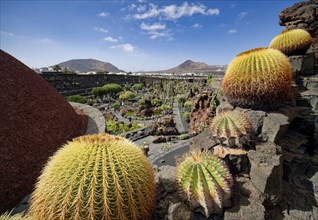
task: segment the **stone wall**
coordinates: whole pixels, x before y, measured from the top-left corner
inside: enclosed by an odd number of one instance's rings
[[[140,83],[149,84],[154,84],[163,82],[171,80],[189,80],[197,82],[202,82],[207,79],[204,77],[200,77],[188,79],[189,78],[183,77],[166,78],[160,77],[141,76],[125,75],[117,75],[113,74],[101,75],[88,75],[66,74],[39,74],[46,80],[54,87],[63,95],[69,95],[85,93],[90,91],[94,87],[99,87],[109,83],[116,83],[121,85],[130,84]]]

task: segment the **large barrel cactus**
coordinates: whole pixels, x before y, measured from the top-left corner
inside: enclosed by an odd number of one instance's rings
[[[312,40],[311,36],[306,30],[300,29],[295,29],[291,30],[286,30],[271,40],[269,47],[272,48],[277,49],[281,51],[288,56],[295,55],[301,55],[305,54],[308,49],[311,45],[312,44]]]
[[[83,219],[104,219],[111,220],[134,219],[150,219],[154,205],[155,193],[155,183],[153,170],[151,165],[140,148],[131,142],[123,138],[106,134],[98,134],[79,137],[68,143],[53,156],[46,165],[33,193],[31,197],[31,203],[29,213],[32,218],[49,220],[54,219],[70,219],[74,220]]]
[[[250,121],[246,114],[242,112],[236,110],[234,111],[228,111],[222,112],[217,116],[213,118],[210,124],[210,128],[213,136],[219,139],[220,142],[231,147],[235,145],[240,146],[247,143],[250,138],[252,131],[252,126]]]
[[[250,108],[256,110],[270,110],[278,108],[282,103],[284,101],[288,99],[291,88],[292,76],[292,68],[286,56],[278,50],[269,48],[257,48],[239,54],[236,58],[232,60],[228,67],[221,86],[223,94],[232,105],[244,108]]]
[[[180,159],[177,170],[177,180],[181,189],[181,193],[188,201],[192,209],[197,209],[207,216],[207,217],[213,213],[222,213],[222,208],[229,205],[231,196],[232,178],[226,165],[223,161],[206,151],[191,151],[190,153],[185,155]]]

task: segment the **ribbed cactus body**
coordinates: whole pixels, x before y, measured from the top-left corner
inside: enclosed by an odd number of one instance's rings
[[[56,219],[70,219],[74,220],[83,219],[105,219],[109,220],[136,219],[150,219],[154,205],[155,187],[154,173],[151,165],[140,148],[131,142],[123,138],[106,134],[100,134],[98,135],[88,135],[77,138],[67,144],[54,155],[49,161],[45,167],[40,177],[35,190],[31,197],[31,204],[29,214],[36,219],[43,219],[47,220]]]
[[[246,144],[250,137],[252,132],[252,126],[250,121],[246,114],[242,112],[236,110],[234,111],[228,111],[222,112],[217,116],[213,118],[210,124],[210,128],[213,136],[219,139],[220,142],[231,147],[235,145],[238,146],[242,146],[242,144]]]
[[[193,151],[183,157],[179,163],[177,170],[177,180],[180,187],[182,195],[188,200],[191,208],[195,209],[199,208],[207,217],[213,213],[221,213],[224,205],[228,204],[231,196],[232,178],[226,165],[223,161],[217,158],[207,151],[199,152],[201,151]]]
[[[300,29],[295,29],[291,30],[288,30],[284,31],[280,34],[271,40],[269,47],[272,48],[277,49],[281,51],[288,56],[295,55],[301,55],[305,54],[308,49],[311,45],[312,44],[312,40],[311,36],[306,30]]]
[[[229,65],[221,85],[223,94],[232,105],[244,108],[250,108],[256,110],[270,110],[278,108],[283,101],[287,100],[291,88],[292,76],[292,71],[291,66],[286,56],[278,50],[269,48],[257,48],[239,54]]]

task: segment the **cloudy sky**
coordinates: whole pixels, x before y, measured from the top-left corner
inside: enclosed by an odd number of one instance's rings
[[[153,70],[161,70],[174,67],[189,59],[210,64],[227,64],[239,53],[252,48],[268,45],[272,38],[281,32],[283,28],[279,26],[278,16],[281,11],[299,1],[289,0],[271,0],[261,1],[257,0],[231,1],[224,0],[188,1],[180,1],[163,0],[159,1],[141,0],[130,1],[126,0],[75,1],[44,1],[0,0],[1,8],[0,43],[1,49],[9,53],[31,67],[41,67],[48,66],[72,59],[80,59],[90,58],[108,62],[126,71]]]

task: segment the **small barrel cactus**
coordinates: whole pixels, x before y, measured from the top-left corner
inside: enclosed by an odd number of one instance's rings
[[[210,124],[210,128],[213,136],[219,139],[220,142],[231,147],[235,145],[238,146],[242,146],[242,144],[246,144],[249,139],[252,132],[252,126],[250,121],[246,114],[239,111],[235,110],[233,111],[229,111],[221,112],[220,114],[213,118]]]
[[[272,110],[278,108],[282,102],[287,100],[291,89],[292,77],[292,68],[286,56],[278,50],[269,48],[257,48],[239,54],[229,65],[226,72],[221,86],[223,94],[230,104],[244,108],[250,108],[256,110]]]
[[[286,30],[271,40],[269,47],[272,48],[277,49],[281,51],[288,56],[295,55],[301,55],[305,54],[308,49],[311,45],[312,44],[312,40],[311,36],[306,30],[300,29],[295,29],[291,30]]]
[[[230,202],[231,192],[231,188],[233,184],[233,180],[225,163],[220,159],[214,156],[209,151],[191,151],[190,153],[185,155],[180,159],[177,170],[177,181],[181,190],[181,195],[187,199],[191,208],[202,212],[207,217],[213,213],[222,213],[222,208],[228,206]]]
[[[31,197],[29,215],[37,219],[70,219],[74,220],[83,219],[105,219],[109,220],[136,219],[151,219],[155,196],[155,186],[154,173],[151,165],[139,147],[131,142],[123,138],[106,134],[98,134],[79,137],[68,143],[51,157],[37,183],[36,188]]]

